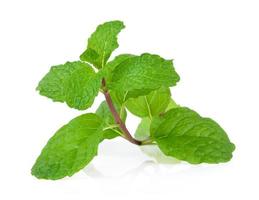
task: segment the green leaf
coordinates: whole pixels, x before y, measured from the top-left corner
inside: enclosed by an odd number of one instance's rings
[[[105,73],[105,79],[108,86],[109,87],[112,83],[111,84],[112,79],[113,71],[115,68],[121,64],[122,66],[124,65],[123,63],[130,58],[137,57],[136,55],[128,54],[122,54],[120,55],[115,57],[115,59],[107,63],[104,69]],[[124,102],[130,98],[134,98],[148,94],[153,90],[149,89],[137,89],[135,90],[129,91],[115,90],[111,90],[110,92],[113,97],[122,105]]]
[[[128,91],[114,90],[110,90],[110,94],[120,105],[124,105],[127,100],[131,98],[137,98],[137,97],[149,94],[149,93],[153,91],[151,90],[138,90]]]
[[[174,108],[181,107],[177,104],[176,103],[172,98],[171,98],[167,107],[165,111],[167,111]]]
[[[122,54],[117,56],[113,59],[113,60],[107,63],[104,68],[106,72],[106,76],[105,78],[108,85],[109,85],[112,77],[112,73],[113,71],[117,66],[125,61],[130,58],[135,57],[135,55],[129,54]]]
[[[62,102],[66,102],[69,107],[78,109],[79,110],[84,110],[91,106],[93,102],[99,91],[101,84],[101,76],[95,73],[91,66],[85,63],[78,61],[74,62],[68,62],[63,65],[53,66],[50,70],[43,78],[39,83],[37,89],[40,93],[42,95],[50,98],[54,101]]]
[[[109,92],[112,99],[114,101],[119,105],[121,106],[124,105],[126,94],[121,91],[116,91],[110,90]]]
[[[150,118],[146,117],[144,118],[142,118],[142,119],[136,130],[135,134],[135,138],[142,141],[148,139],[150,135],[150,126],[151,122]]]
[[[159,89],[152,92],[145,96],[140,96],[136,98],[131,98],[126,101],[126,106],[129,111],[135,115],[136,115],[140,117],[150,117],[150,119],[154,116],[159,114],[165,111],[170,101],[170,96],[171,96],[169,88],[167,88],[163,87]]]
[[[159,147],[165,155],[174,157],[178,159],[186,161],[193,164],[204,163],[216,163],[225,162],[229,161],[232,157],[232,152],[234,151],[235,147],[233,143],[231,143],[227,135],[223,129],[213,120],[208,118],[204,118],[195,112],[187,108],[181,107],[172,109],[167,112],[160,118],[155,118],[152,122],[151,129],[151,133],[152,137],[157,143]]]
[[[111,83],[108,87],[112,90],[127,92],[135,92],[135,97],[148,94],[150,91],[155,90],[163,86],[168,87],[175,85],[179,80],[179,76],[175,71],[171,60],[166,60],[157,55],[153,55],[145,53],[140,56],[136,56],[128,59],[123,62],[116,67],[113,71]]]
[[[130,54],[123,54],[116,56],[114,59],[106,64],[105,68],[107,68],[111,71],[113,71],[117,66],[125,61],[130,58],[135,57],[136,57],[136,55]]]
[[[114,120],[113,116],[105,100],[100,105],[96,111],[96,113],[104,122],[105,123],[104,128],[103,139],[112,139],[122,134],[120,130],[116,124]],[[127,114],[125,109],[114,102],[113,102],[117,112],[120,114],[121,119],[125,122]]]
[[[98,26],[96,30],[91,36],[88,40],[88,43],[87,48],[80,57],[81,61],[86,61],[93,64],[93,65],[99,69],[103,67],[104,67],[112,52],[119,46],[117,40],[117,36],[121,30],[125,27],[122,21],[111,21],[105,23]]]
[[[49,140],[47,144],[43,149],[41,153],[33,167],[31,173],[38,178],[45,179],[54,179],[52,180],[60,179],[66,176],[71,176],[78,171],[86,166],[93,158],[97,153],[98,145],[101,140],[102,136],[102,121],[97,115],[93,114],[84,114],[80,116],[75,118],[58,130],[53,137]]]

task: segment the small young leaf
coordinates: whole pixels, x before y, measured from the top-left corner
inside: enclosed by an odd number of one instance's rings
[[[53,137],[49,140],[47,144],[42,151],[36,162],[33,167],[31,173],[38,178],[45,179],[60,179],[66,176],[71,176],[78,171],[86,166],[93,158],[97,153],[98,145],[101,140],[103,136],[102,129],[102,121],[97,115],[93,114],[84,114],[78,117],[77,117],[72,120],[67,124],[58,130]]]
[[[157,55],[153,55],[145,53],[140,56],[136,56],[128,59],[123,62],[116,67],[113,71],[111,82],[109,88],[113,90],[127,92],[135,92],[135,96],[142,96],[151,92],[149,91],[156,90],[162,86],[169,87],[175,85],[179,80],[179,76],[175,71],[171,60],[166,60],[162,58]]]
[[[195,112],[187,108],[180,107],[172,109],[165,113],[162,117],[153,119],[152,124],[154,123],[156,125],[151,125],[151,133],[152,137],[157,143],[159,147],[165,155],[174,157],[178,159],[186,161],[193,164],[204,163],[216,163],[225,162],[229,161],[232,157],[232,152],[234,151],[235,147],[233,143],[231,143],[227,135],[223,129],[213,120],[208,118],[204,118],[200,116]]]
[[[135,134],[135,138],[142,141],[148,139],[150,136],[150,126],[151,122],[150,118],[146,117],[144,118],[142,118],[142,119],[136,130]]]
[[[109,92],[114,102],[119,105],[125,105],[126,101],[131,98],[136,98],[140,96],[141,94],[142,96],[151,92],[151,90],[145,90],[141,91],[143,90],[126,91],[122,91],[118,90],[119,91],[114,90],[110,90]]]
[[[147,95],[151,92],[153,91],[151,90],[144,89],[142,90],[134,90],[130,91],[114,90],[110,90],[110,93],[113,98],[114,96],[114,98],[120,105],[125,104],[126,101],[131,98],[136,98],[140,96]]]
[[[145,96],[140,96],[136,98],[131,98],[126,101],[126,106],[129,111],[135,115],[139,116],[140,117],[148,117],[152,118],[153,116],[158,115],[166,110],[167,107],[170,101],[170,92],[169,88],[167,88],[163,87],[159,89],[152,92]]]
[[[37,88],[41,95],[49,97],[55,101],[62,102],[66,102],[69,107],[78,109],[79,110],[84,110],[91,106],[94,100],[98,93],[99,89],[101,85],[101,76],[95,73],[91,66],[85,63],[78,61],[74,62],[68,62],[63,65],[53,66],[50,70],[39,83]]]
[[[121,30],[125,27],[122,21],[111,21],[105,23],[98,26],[96,30],[91,36],[88,40],[88,43],[87,48],[80,57],[81,60],[84,61],[91,63],[97,68],[99,69],[103,67],[104,67],[112,52],[119,46],[117,40],[117,36]]]
[[[96,111],[96,114],[103,120],[105,125],[104,126],[103,139],[112,139],[120,135],[121,130],[117,127],[115,126],[116,124],[107,104],[106,101],[103,101],[100,105]],[[114,105],[117,111],[120,115],[121,119],[125,122],[127,114],[125,109],[114,103]]]

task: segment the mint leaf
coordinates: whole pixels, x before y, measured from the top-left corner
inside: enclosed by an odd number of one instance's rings
[[[151,126],[151,133],[152,137],[157,143],[159,147],[165,155],[174,157],[178,159],[186,161],[193,164],[204,163],[216,163],[225,162],[229,161],[232,157],[232,152],[234,151],[235,147],[233,143],[231,143],[227,135],[223,129],[213,120],[208,118],[204,118],[200,116],[195,112],[187,108],[174,108],[165,113],[160,119],[155,118],[153,122],[155,125]]]
[[[171,98],[167,107],[165,111],[167,111],[174,108],[181,107],[177,104],[176,103],[172,98]]]
[[[112,52],[119,46],[117,40],[117,36],[121,30],[125,27],[122,21],[110,21],[98,26],[96,30],[91,36],[88,40],[88,43],[87,48],[80,57],[81,60],[84,61],[91,63],[96,67],[99,69],[103,67],[104,67]]]
[[[146,90],[148,89],[144,90],[145,89],[141,90],[126,91],[116,90],[110,90],[110,93],[113,98],[118,102],[119,102],[120,105],[125,104],[126,101],[131,98],[137,98],[137,97],[149,94],[149,93],[153,91],[151,90]]]
[[[116,91],[110,90],[109,92],[112,99],[115,103],[121,106],[124,105],[125,101],[125,100],[127,93],[125,93],[122,91]]]
[[[55,180],[67,176],[71,176],[90,162],[97,153],[99,143],[106,139],[111,139],[120,136],[133,144],[143,146],[142,150],[160,162],[178,162],[175,158],[195,164],[200,163],[215,163],[226,162],[230,160],[235,147],[230,141],[224,130],[212,119],[202,117],[197,113],[187,108],[181,107],[171,98],[170,87],[175,85],[181,79],[174,68],[172,60],[167,60],[157,55],[146,53],[139,56],[128,54],[122,54],[115,57],[112,61],[108,62],[109,58],[118,45],[117,37],[125,25],[120,21],[110,21],[98,26],[95,32],[89,37],[87,48],[80,57],[81,61],[70,62],[52,67],[39,83],[37,89],[41,95],[48,97],[57,102],[65,102],[69,107],[84,111],[91,106],[99,91],[104,94],[105,100],[99,106],[95,114],[84,114],[72,120],[57,131],[44,148],[30,172],[38,178],[51,179]],[[134,139],[125,124],[127,113],[125,108],[135,115],[142,118],[136,130]],[[92,67],[98,68],[97,73]],[[152,145],[151,149],[144,148]]]
[[[140,96],[136,98],[131,98],[126,101],[126,106],[129,111],[135,115],[136,115],[140,117],[149,117],[150,119],[154,116],[159,114],[165,111],[170,101],[170,96],[171,96],[169,88],[167,88],[163,87],[159,89],[152,92],[145,96]]]
[[[142,119],[136,130],[135,135],[136,139],[143,141],[144,140],[148,139],[150,135],[150,126],[151,122],[150,118],[146,117],[144,118],[142,118]]]
[[[130,54],[122,54],[118,56],[113,60],[111,61],[106,64],[105,69],[106,74],[105,78],[108,86],[112,84],[111,82],[112,82],[113,71],[116,67],[120,65],[123,67],[125,62],[126,61],[130,58],[138,57],[138,56]],[[142,96],[146,94],[148,94],[154,89],[148,89],[144,88],[146,89],[135,89],[130,91],[126,90],[111,90],[111,94],[115,96],[119,101],[122,104],[127,100],[130,98],[135,98],[139,96]]]
[[[151,92],[151,90],[145,90],[141,91],[143,90],[126,91],[122,91],[118,90],[119,91],[114,90],[110,90],[109,92],[114,102],[118,104],[119,105],[125,105],[126,101],[131,98],[137,98],[138,96],[147,94]]]
[[[100,105],[96,111],[96,114],[104,121],[104,125],[103,130],[104,130],[103,135],[103,139],[112,139],[118,136],[122,135],[121,130],[119,129],[117,124],[116,124],[107,104],[106,101],[103,101]],[[121,107],[117,104],[114,104],[117,111],[120,115],[121,119],[125,122],[127,114],[125,108]]]
[[[168,87],[175,85],[179,80],[179,76],[175,71],[171,60],[166,60],[156,55],[149,54],[145,53],[140,56],[136,56],[128,59],[122,63],[117,66],[113,71],[112,79],[109,88],[113,90],[126,92],[139,91],[136,96],[144,95],[163,86]]]
[[[130,58],[135,57],[135,55],[129,54],[122,54],[117,56],[116,56],[113,60],[107,63],[104,68],[106,72],[106,76],[105,79],[108,85],[109,85],[112,77],[112,73],[113,71],[117,66],[125,61]]]
[[[53,179],[53,180],[62,178],[66,176],[71,176],[78,171],[86,166],[93,158],[97,153],[98,145],[102,137],[102,121],[97,115],[93,114],[84,114],[78,117],[77,117],[72,120],[67,124],[58,130],[53,137],[49,140],[47,144],[42,151],[36,162],[33,167],[31,173],[38,178],[49,179]]]
[[[106,64],[105,68],[107,68],[111,71],[113,71],[117,66],[125,61],[130,58],[136,57],[135,55],[129,54],[123,54],[116,56],[114,59]]]
[[[101,76],[95,73],[91,66],[85,63],[78,61],[74,62],[68,62],[63,65],[53,66],[47,74],[43,78],[39,83],[37,89],[40,93],[42,95],[50,98],[54,101],[62,102],[66,102],[69,107],[78,109],[79,110],[84,110],[91,106],[94,100],[98,93],[99,89],[101,85]]]

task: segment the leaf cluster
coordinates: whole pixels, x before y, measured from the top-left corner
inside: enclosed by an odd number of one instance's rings
[[[98,26],[94,33],[90,36],[86,50],[80,56],[80,60],[66,63],[51,67],[50,71],[42,78],[37,87],[40,94],[49,98],[56,102],[63,102],[73,109],[85,110],[92,106],[99,92],[104,93],[105,99],[99,106],[95,113],[85,113],[73,119],[57,131],[49,140],[36,161],[31,171],[34,176],[43,179],[60,179],[66,176],[71,176],[86,166],[97,154],[99,145],[103,140],[121,137],[136,145],[157,145],[164,154],[193,164],[204,163],[215,163],[226,162],[230,160],[235,147],[230,141],[224,130],[212,119],[203,117],[191,109],[177,105],[171,96],[170,87],[175,86],[180,79],[173,65],[173,61],[153,54],[145,53],[140,55],[124,54],[116,56],[113,60],[109,60],[112,53],[118,46],[118,35],[125,26],[122,21],[110,21]],[[130,134],[126,126],[127,110],[141,119],[134,137]]]

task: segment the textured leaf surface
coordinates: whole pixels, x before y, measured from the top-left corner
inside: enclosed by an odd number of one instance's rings
[[[151,129],[151,133],[152,137],[157,143],[159,147],[165,155],[172,156],[178,159],[186,161],[190,163],[196,164],[205,162],[206,163],[216,163],[225,162],[229,161],[232,157],[232,153],[236,147],[230,142],[228,137],[224,130],[214,121],[208,118],[204,118],[200,116],[195,112],[187,108],[174,108],[165,113],[163,117],[157,118],[152,122]]]
[[[116,56],[113,60],[107,63],[104,69],[105,69],[106,73],[106,77],[105,78],[108,85],[109,85],[112,77],[112,73],[113,71],[117,66],[125,61],[130,58],[135,57],[135,55],[129,54],[123,54]]]
[[[111,61],[105,66],[105,77],[107,84],[109,88],[112,83],[113,70],[118,66],[120,65],[123,66],[125,61],[129,59],[130,58],[137,57],[136,55],[128,54],[122,54],[118,56],[113,60]],[[122,104],[127,100],[131,98],[137,98],[135,97],[146,95],[153,91],[151,90],[153,89],[135,89],[133,90],[127,91],[129,90],[122,91],[124,90],[111,90],[111,95],[116,98],[116,100]]]
[[[109,68],[110,71],[113,71],[117,66],[125,61],[130,58],[135,57],[136,57],[136,55],[130,54],[123,54],[116,56],[114,59],[106,64],[105,68]]]
[[[96,30],[91,36],[88,40],[88,45],[86,50],[80,57],[81,60],[89,62],[93,64],[94,64],[94,66],[98,68],[102,68],[106,63],[110,56],[113,51],[119,46],[117,40],[117,36],[119,33],[124,27],[124,26],[123,22],[119,21],[110,21],[98,26]]]
[[[119,132],[121,132],[120,129],[115,126],[116,124],[113,117],[111,112],[105,100],[100,105],[96,111],[96,113],[104,122],[104,127],[103,138],[106,139],[112,139],[120,135]],[[117,111],[120,115],[121,119],[125,122],[127,114],[125,108],[120,107],[118,104],[114,103],[114,105]]]
[[[72,120],[67,124],[58,130],[53,137],[49,140],[47,144],[42,151],[32,169],[32,174],[38,178],[47,179],[53,179],[53,180],[62,178],[66,176],[71,176],[78,171],[86,166],[93,158],[97,153],[98,145],[102,137],[102,121],[97,115],[93,114],[84,114]]]
[[[93,69],[88,64],[78,61],[75,62],[68,62],[63,65],[53,66],[50,70],[39,83],[37,88],[42,96],[46,96],[56,101],[62,102],[66,102],[69,107],[74,108],[81,110],[86,109],[91,106],[94,100],[98,93],[99,89],[101,85],[101,76],[95,73]]]
[[[112,80],[111,79],[110,89],[130,92],[138,90],[140,91],[138,96],[147,94],[144,91],[148,89],[148,93],[153,90],[155,90],[163,86],[168,87],[175,85],[179,80],[179,76],[175,71],[171,60],[166,60],[162,58],[157,55],[152,55],[147,53],[140,56],[136,56],[128,59],[123,62],[116,67],[113,71]]]
[[[140,96],[136,98],[131,98],[126,101],[126,106],[129,111],[135,115],[139,116],[140,117],[151,117],[157,115],[165,111],[170,101],[170,96],[171,96],[169,88],[165,88],[163,87],[159,89],[152,92],[145,96]]]

